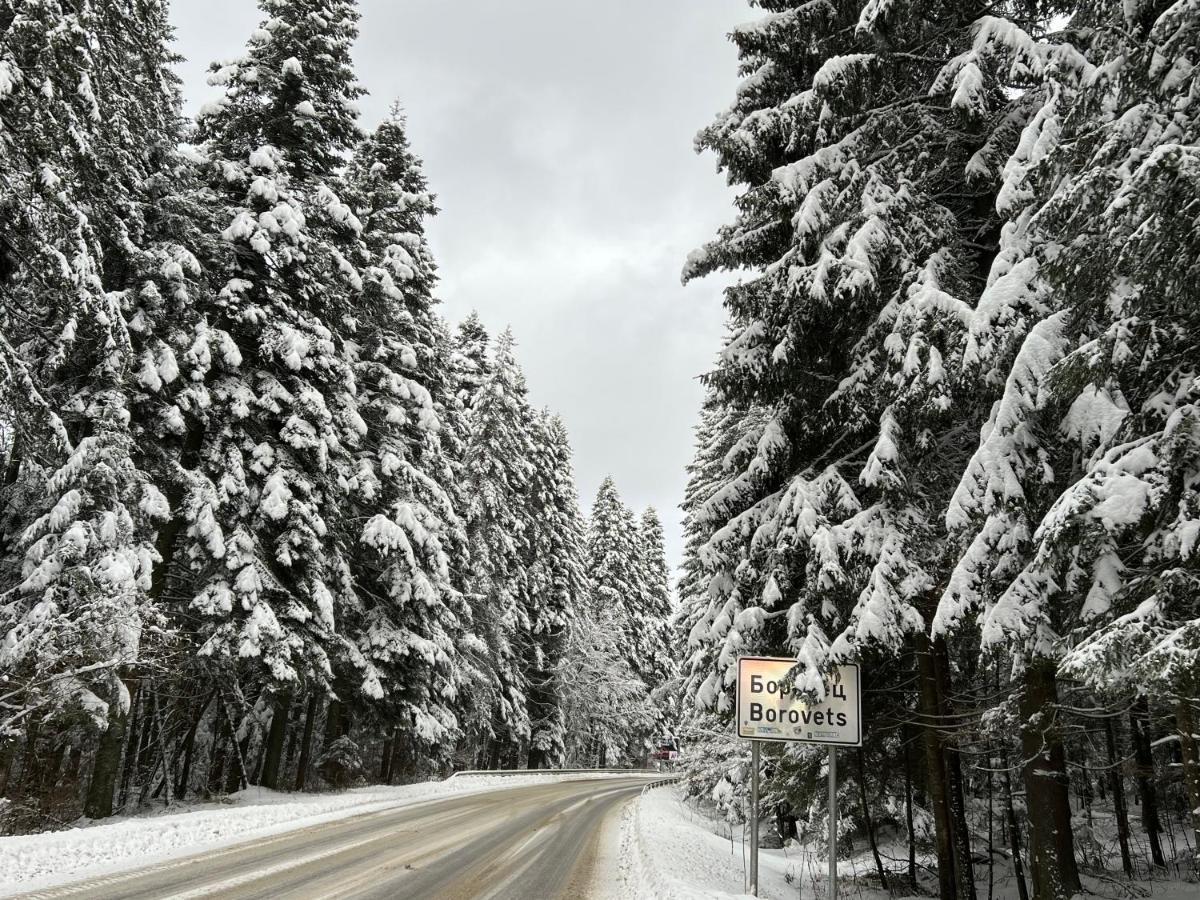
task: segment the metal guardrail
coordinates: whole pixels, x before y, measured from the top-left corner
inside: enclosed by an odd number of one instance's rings
[[[679,780],[681,776],[677,775],[672,775],[651,782],[643,787],[640,795],[643,796],[650,790],[666,786],[674,783]]]
[[[444,780],[448,781],[460,776],[501,776],[536,775],[548,774],[555,775],[578,774],[649,774],[655,770],[640,768],[568,768],[564,769],[514,769],[492,770],[465,770],[454,772]]]

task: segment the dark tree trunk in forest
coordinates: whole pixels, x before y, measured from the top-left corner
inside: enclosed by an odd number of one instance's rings
[[[1180,749],[1184,784],[1188,801],[1193,832],[1193,853],[1200,862],[1200,742],[1197,738],[1197,717],[1191,701],[1185,698],[1179,701],[1176,713],[1176,721],[1181,740]]]
[[[913,808],[913,792],[910,749],[907,725],[903,725],[901,739],[903,750],[905,794],[905,810],[908,850],[908,877],[910,889],[916,892],[918,883],[917,878],[916,847]]]
[[[392,757],[394,745],[397,738],[398,729],[393,727],[384,742],[381,751],[380,760],[379,779],[381,783],[390,784],[392,761]]]
[[[397,726],[392,747],[388,771],[387,784],[395,784],[398,774],[405,784],[411,776],[411,755],[408,751],[408,744],[404,739],[401,731]]]
[[[935,838],[938,864],[939,896],[944,900],[958,899],[951,812],[947,792],[946,768],[940,729],[941,711],[939,688],[931,642],[923,632],[917,632],[915,649],[918,671],[920,709],[926,761],[926,782],[935,825]]]
[[[113,805],[128,719],[128,711],[121,709],[120,691],[115,683],[109,701],[109,712],[108,727],[101,737],[97,749],[84,807],[84,815],[93,819],[107,818],[113,814]]]
[[[249,733],[240,741],[237,736],[239,729],[238,724],[230,713],[228,704],[222,696],[222,710],[230,725],[229,754],[224,789],[225,794],[230,794],[247,787],[249,783],[249,773],[246,761],[246,753],[249,747],[250,737]]]
[[[39,765],[37,747],[40,730],[40,721],[36,714],[31,716],[26,727],[25,744],[21,759],[19,773],[10,796],[15,800],[24,797],[36,779]]]
[[[191,725],[185,737],[182,752],[182,762],[178,780],[176,784],[176,794],[180,800],[186,796],[189,787],[196,735],[200,724],[204,717],[209,705],[212,701],[212,694],[208,699],[202,704]]]
[[[951,821],[954,856],[955,876],[960,900],[977,900],[969,829],[966,817],[965,788],[957,739],[942,728],[941,739],[946,771],[946,792]],[[933,640],[933,658],[937,684],[936,698],[939,718],[948,722],[951,666],[947,644],[944,637],[939,636]]]
[[[1019,900],[1029,900],[1021,848],[1020,832],[1013,802],[1011,774],[1006,759],[1004,773],[1005,801],[1005,811],[1014,871],[1014,877],[1017,884]]]
[[[277,698],[266,743],[264,760],[260,783],[271,790],[278,790],[280,781],[281,765],[288,727],[291,703],[291,694],[285,692]]]
[[[530,746],[527,763],[527,769],[534,770],[544,768],[545,752],[540,748]]]
[[[283,767],[283,774],[289,773],[295,762],[299,740],[301,720],[303,713],[303,707],[299,704],[293,704],[289,714],[288,737],[287,748],[285,752]]]
[[[1127,877],[1133,878],[1133,869],[1130,848],[1130,836],[1127,808],[1123,780],[1121,774],[1112,719],[1105,718],[1104,723],[1108,766],[1107,779],[1113,803],[1123,870]]]
[[[224,790],[227,795],[246,788],[249,784],[249,772],[246,763],[246,753],[249,748],[249,735],[240,741],[236,739],[236,729],[230,742],[231,758],[231,763],[228,768]]]
[[[207,777],[207,791],[209,795],[214,795],[219,793],[224,782],[225,767],[229,764],[229,746],[232,741],[232,727],[227,717],[222,714],[222,709],[218,706],[216,721],[220,723],[219,733],[214,740]]]
[[[960,900],[976,900],[976,890],[969,828],[966,817],[965,787],[957,741],[952,739],[945,742],[944,749],[947,772],[947,791],[953,827],[952,832],[955,856],[955,870]]]
[[[316,693],[311,693],[308,700],[296,772],[295,791],[304,791],[307,773],[310,763],[312,743],[317,706],[317,697]]]
[[[1020,703],[1021,733],[1028,814],[1031,827],[1032,873],[1035,900],[1065,900],[1081,890],[1081,886],[1073,846],[1069,786],[1064,750],[1057,720],[1056,666],[1052,660],[1038,658],[1029,662],[1025,670],[1025,684]]]
[[[863,752],[860,745],[856,750],[860,801],[864,825],[882,889],[888,890],[888,880],[878,848],[873,821],[870,814],[866,781],[866,775]]]
[[[1165,860],[1161,844],[1161,825],[1158,810],[1157,794],[1154,781],[1155,776],[1148,702],[1144,696],[1136,699],[1130,713],[1132,738],[1141,806],[1142,823],[1147,835],[1154,866],[1165,867]]]

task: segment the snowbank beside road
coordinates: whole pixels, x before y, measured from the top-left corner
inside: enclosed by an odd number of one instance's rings
[[[621,824],[620,887],[604,895],[604,900],[755,900],[745,892],[749,865],[748,833],[736,826],[731,834],[728,824],[711,818],[683,799],[678,785],[649,790],[625,808]],[[799,897],[826,897],[826,854],[794,845],[786,849],[760,850],[760,898],[779,900]],[[1101,878],[1085,872],[1084,880],[1088,893],[1096,897],[1123,900],[1136,895],[1154,900],[1194,900],[1197,884],[1167,880],[1127,882],[1112,873]],[[888,893],[868,886],[860,876],[873,870],[868,848],[860,846],[839,862],[839,891],[861,900],[888,900]],[[1018,900],[1016,881],[999,869],[994,873],[996,881],[989,891],[985,865],[976,869],[980,897],[991,895],[997,900]]]
[[[0,838],[0,896],[48,888],[78,880],[122,872],[236,844],[253,838],[266,837],[339,819],[460,795],[587,778],[629,777],[598,772],[592,775],[521,774],[500,777],[472,775],[445,781],[390,787],[368,787],[337,794],[295,794],[250,788],[220,802],[197,803],[147,816],[123,817],[69,830]]]
[[[745,891],[748,861],[739,835],[732,840],[714,833],[713,828],[718,824],[702,817],[682,800],[680,787],[668,786],[646,791],[639,800],[627,806],[622,823],[621,897],[636,900],[754,900]],[[760,855],[760,898],[795,897],[795,888],[788,886],[786,876],[790,864],[794,873],[799,859],[793,850],[791,860],[783,859],[783,867],[774,857],[783,855],[784,851],[762,851]]]
[[[622,825],[621,900],[755,900],[748,892],[749,848],[748,831],[712,818],[682,798],[681,787],[673,786],[646,791],[639,800],[626,809]],[[759,897],[778,900],[800,896],[825,897],[827,860],[824,854],[793,845],[785,849],[760,849],[759,878]],[[849,879],[864,868],[860,853],[858,857],[839,862],[839,877]],[[860,883],[854,885],[854,896],[860,900],[888,900],[887,892],[874,890]]]

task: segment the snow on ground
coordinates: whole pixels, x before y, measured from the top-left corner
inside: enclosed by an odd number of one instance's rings
[[[357,788],[341,793],[303,794],[278,792],[252,787],[220,801],[181,805],[154,815],[124,816],[68,830],[0,838],[0,897],[143,867],[236,844],[252,838],[263,837],[353,816],[447,797],[527,785],[594,777],[626,777],[599,772],[594,775],[567,774],[563,775],[469,776],[402,786]]]
[[[693,805],[684,801],[678,786],[647,790],[638,802],[627,807],[622,823],[621,896],[633,900],[727,900],[748,897],[749,840],[743,843],[741,832],[731,833],[725,824],[709,818]],[[813,896],[813,878],[820,879],[820,897],[824,890],[825,857],[796,849],[764,850],[760,850],[759,897],[793,899],[800,895]],[[866,900],[876,895],[864,890],[856,895]]]
[[[637,802],[629,804],[622,813],[620,837],[619,885],[599,896],[603,900],[753,900],[748,893],[749,831],[714,818],[693,802],[683,800],[681,788],[672,786],[647,790]],[[826,897],[827,859],[823,851],[805,849],[792,842],[788,848],[760,850],[759,897],[777,900]],[[1091,896],[1116,900],[1144,897],[1154,900],[1192,900],[1200,896],[1198,884],[1175,880],[1139,881],[1132,884],[1113,874],[1100,878],[1085,873],[1083,883]],[[885,900],[888,894],[857,879],[875,872],[869,848],[856,846],[847,858],[839,860],[839,895],[861,900]],[[979,896],[1002,900],[1018,900],[1017,886],[1004,861],[997,859],[992,890],[988,890],[986,866],[978,866]],[[885,858],[902,859],[907,851],[899,846],[881,846]],[[897,884],[904,875],[896,873]]]

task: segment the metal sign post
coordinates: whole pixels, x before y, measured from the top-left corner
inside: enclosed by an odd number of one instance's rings
[[[760,741],[823,743],[829,746],[829,899],[837,898],[837,799],[836,746],[861,746],[861,690],[858,665],[837,665],[827,683],[825,700],[809,705],[788,676],[798,663],[792,658],[741,657],[738,661],[736,704],[737,736],[751,741],[751,824],[750,893],[758,896],[758,849]]]
[[[758,854],[759,832],[759,783],[760,749],[759,740],[751,741],[752,772],[751,777],[751,821],[750,892],[753,896],[758,896]]]
[[[829,824],[828,893],[829,900],[836,900],[837,892],[837,806],[836,801],[837,779],[836,769],[837,747],[832,744],[829,748],[828,771],[828,820]]]

